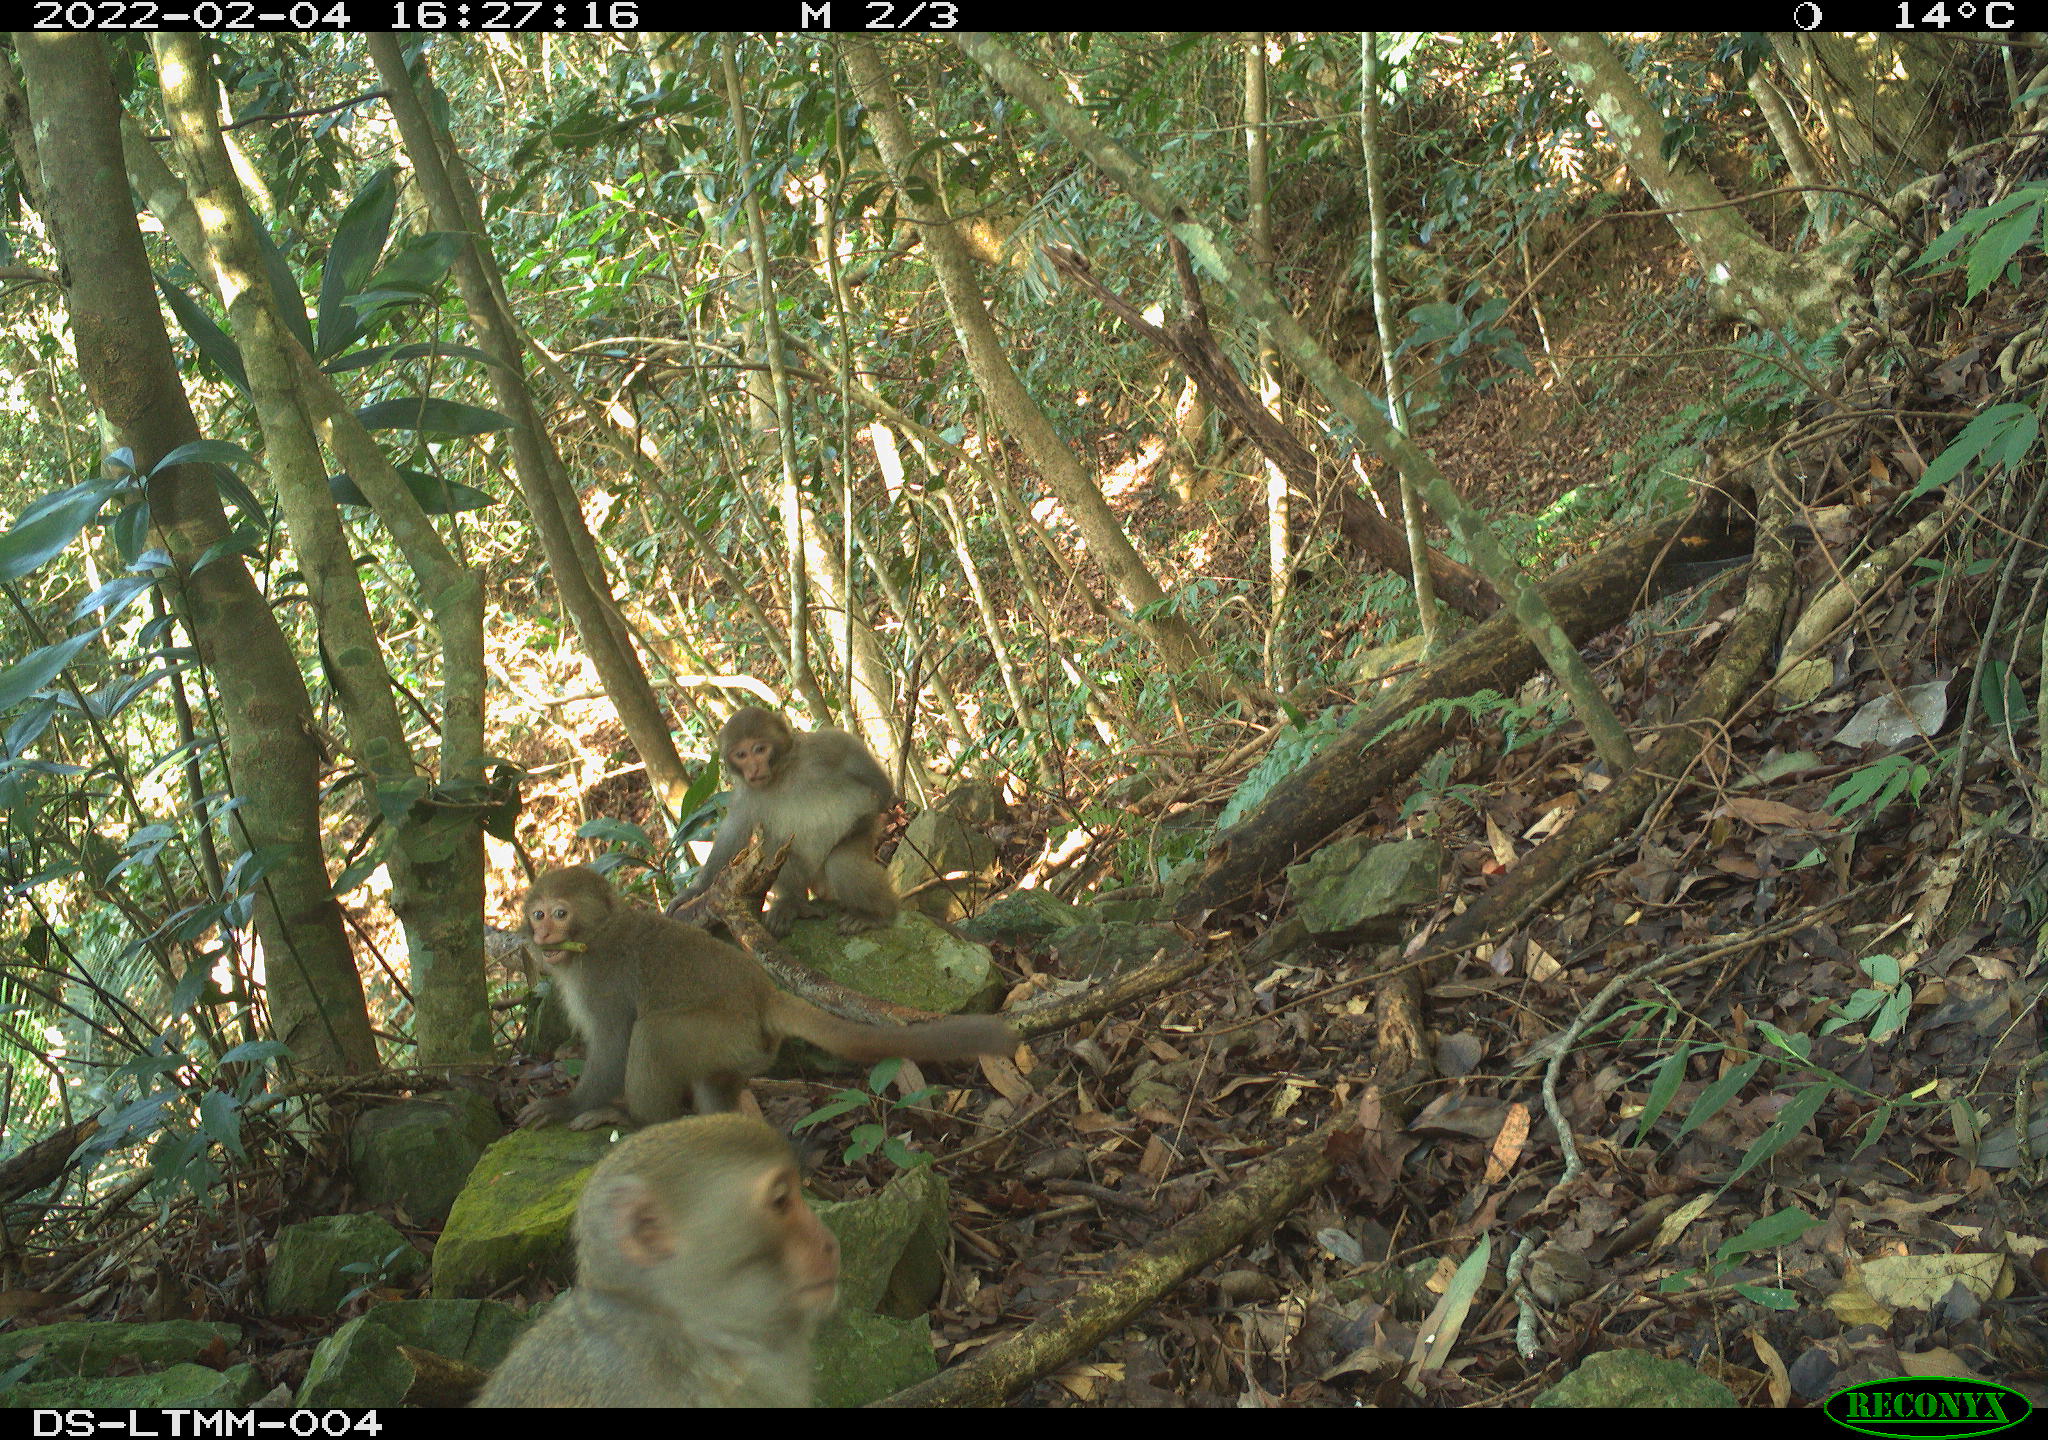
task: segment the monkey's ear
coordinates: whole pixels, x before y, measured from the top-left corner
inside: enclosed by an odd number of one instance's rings
[[[644,1178],[633,1176],[624,1178],[607,1198],[618,1252],[628,1263],[640,1267],[650,1267],[670,1258],[676,1251],[676,1238],[672,1218],[662,1198]]]

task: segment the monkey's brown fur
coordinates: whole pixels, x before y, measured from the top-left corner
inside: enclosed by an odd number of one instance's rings
[[[755,706],[736,711],[721,729],[718,746],[732,789],[728,811],[703,867],[679,899],[685,902],[701,894],[757,829],[768,851],[790,844],[764,924],[774,935],[786,934],[796,919],[810,912],[806,894],[836,901],[841,908],[839,928],[847,934],[889,923],[900,906],[888,873],[873,857],[882,815],[895,801],[893,786],[870,751],[853,735],[829,728],[797,735],[780,715]]]
[[[547,871],[535,883],[524,902],[524,919],[588,1049],[584,1072],[571,1095],[530,1103],[518,1121],[530,1127],[566,1120],[576,1129],[616,1122],[615,1102],[623,1092],[627,1117],[642,1125],[676,1118],[692,1103],[699,1112],[735,1109],[744,1080],[768,1067],[781,1040],[797,1036],[847,1059],[868,1063],[894,1056],[924,1061],[1009,1052],[1018,1042],[1007,1026],[990,1016],[965,1016],[909,1026],[872,1026],[840,1019],[777,989],[751,957],[694,926],[620,903],[603,877],[582,866]]]
[[[596,1167],[579,1201],[575,1222],[579,1283],[549,1306],[518,1342],[476,1400],[478,1407],[802,1406],[810,1403],[812,1334],[834,1298],[838,1244],[804,1202],[788,1141],[758,1119],[724,1115],[681,1120],[644,1130],[619,1143]]]

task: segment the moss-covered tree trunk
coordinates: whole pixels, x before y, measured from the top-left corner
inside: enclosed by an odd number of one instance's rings
[[[377,1058],[361,984],[323,857],[313,712],[297,663],[266,600],[227,541],[230,529],[209,470],[188,464],[151,476],[147,492],[153,531],[171,558],[169,592],[189,629],[223,723],[230,784],[240,803],[229,822],[240,848],[267,861],[254,895],[253,920],[263,946],[273,1032],[309,1071],[344,1072],[375,1068]],[[144,474],[161,456],[201,438],[182,388],[132,208],[106,54],[96,35],[23,34],[16,41],[35,123],[45,212],[65,268],[66,294],[83,381],[119,443],[129,447]]]
[[[1725,200],[1707,175],[1680,152],[1665,156],[1665,120],[1602,36],[1594,32],[1541,32],[1570,80],[1601,118],[1630,171],[1662,207],[1672,210],[1670,220],[1693,254],[1709,286],[1728,311],[1769,328],[1788,327],[1810,338],[1836,322],[1848,284],[1847,274],[1775,251]]]

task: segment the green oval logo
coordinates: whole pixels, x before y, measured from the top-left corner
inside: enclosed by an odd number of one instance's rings
[[[1954,1440],[1990,1434],[2023,1422],[2033,1410],[2026,1398],[2011,1389],[1986,1381],[1955,1377],[1923,1376],[1873,1380],[1834,1393],[1823,1405],[1824,1414],[1846,1428],[1865,1435],[1910,1440]]]

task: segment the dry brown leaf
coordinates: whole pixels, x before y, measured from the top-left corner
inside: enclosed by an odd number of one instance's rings
[[[1499,1184],[1506,1178],[1521,1155],[1529,1136],[1531,1117],[1528,1107],[1520,1102],[1512,1104],[1490,1148],[1484,1182],[1487,1186]]]

